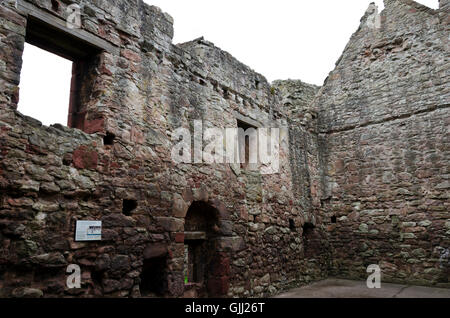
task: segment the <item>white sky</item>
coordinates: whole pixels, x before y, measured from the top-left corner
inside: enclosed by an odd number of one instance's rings
[[[67,125],[67,120],[69,104],[72,67],[72,62],[53,54],[47,52],[29,44],[25,44],[25,48],[23,56],[23,62],[20,81],[19,102],[18,109],[21,113],[39,120],[45,125],[59,123],[63,125]]]
[[[175,19],[175,32],[174,43],[186,42],[202,36],[266,77],[270,81],[278,79],[299,79],[312,84],[321,85],[334,66],[353,33],[357,30],[362,16],[372,0],[229,0],[225,1],[213,0],[145,0],[147,4],[156,5]],[[49,60],[39,50],[27,45],[24,55],[24,62],[21,78],[19,111],[38,119],[47,125],[55,123],[66,124],[69,97],[71,70],[71,63],[50,54]],[[419,0],[419,2],[433,8],[438,8],[438,0]],[[381,11],[383,7],[382,0],[375,0]]]

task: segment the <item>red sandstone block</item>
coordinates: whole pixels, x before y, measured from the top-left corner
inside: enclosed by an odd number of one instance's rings
[[[184,233],[176,233],[175,236],[175,242],[178,243],[184,243],[185,237]]]
[[[144,258],[147,259],[155,258],[164,256],[168,254],[168,249],[166,245],[162,243],[155,243],[153,244],[149,244],[145,249],[143,255],[144,253]]]
[[[32,206],[33,204],[33,203],[32,199],[25,197],[21,198],[13,199],[11,198],[7,200],[7,201],[10,206],[18,207],[23,206]]]
[[[192,202],[194,200],[193,197],[192,189],[190,188],[188,188],[184,190],[182,196],[185,202]]]
[[[138,54],[128,49],[126,49],[122,51],[122,56],[131,61],[136,62],[141,62],[142,59],[141,58]]]
[[[132,126],[130,136],[131,134],[131,140],[133,143],[142,144],[144,143],[144,134],[137,128]]]
[[[104,75],[112,76],[113,74],[111,70],[109,69],[107,65],[103,63],[100,67],[99,70],[101,74],[106,74]]]
[[[240,210],[240,218],[243,220],[247,221],[248,219],[248,212],[246,211],[246,207],[241,207]]]
[[[84,131],[89,134],[91,134],[104,131],[104,118],[100,118],[92,120],[87,120],[85,123],[84,127]]]
[[[219,218],[222,220],[230,220],[230,214],[227,209],[225,205],[221,201],[217,200],[213,200],[213,204],[216,209],[218,210],[219,214]]]
[[[83,145],[78,148],[78,149],[74,151],[73,156],[73,164],[75,168],[80,169],[95,169],[97,168],[98,160],[98,154],[96,151],[90,150],[87,146]]]
[[[47,151],[47,150],[41,148],[37,146],[31,144],[27,144],[26,146],[26,150],[24,150],[28,153],[41,155],[49,153]]]
[[[208,290],[211,296],[223,296],[227,294],[229,289],[229,277],[221,277],[219,278],[213,278],[208,280]]]
[[[221,277],[228,276],[230,273],[230,259],[229,257],[219,256],[212,264],[212,275],[217,277]]]

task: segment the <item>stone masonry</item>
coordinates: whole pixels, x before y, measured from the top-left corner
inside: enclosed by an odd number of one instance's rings
[[[18,0],[5,0],[0,6],[0,297],[265,297],[327,277],[367,278],[366,266],[379,263],[385,281],[450,287],[449,144],[449,0],[440,0],[440,10],[433,10],[409,0],[385,0],[385,10],[379,15],[372,4],[322,88],[292,80],[270,82],[203,38],[177,45],[173,45],[173,19],[167,14],[138,0]],[[280,143],[280,173],[270,174],[238,164],[175,163],[172,159],[175,131],[181,127],[194,132],[194,121],[202,121],[202,131],[209,127],[234,128],[240,126],[281,128]],[[47,127],[17,111],[22,55],[25,41],[73,58],[74,66],[68,126],[55,125]],[[102,241],[75,242],[75,223],[81,220],[102,220]],[[69,6],[76,3],[81,9],[81,29],[65,30]],[[81,267],[81,288],[68,288],[66,268],[72,263]]]
[[[359,29],[352,37],[334,71],[329,76],[312,106],[320,110],[318,129],[322,162],[322,210],[328,221],[335,216],[338,222],[328,225],[332,256],[330,275],[352,278],[367,277],[362,270],[371,264],[379,264],[385,280],[410,284],[450,286],[449,252],[449,197],[450,191],[449,166],[449,105],[450,97],[448,1],[440,1],[441,11],[433,10],[412,1],[400,1],[388,0],[380,17],[381,23],[378,29],[370,23],[375,13],[371,6],[363,18]]]

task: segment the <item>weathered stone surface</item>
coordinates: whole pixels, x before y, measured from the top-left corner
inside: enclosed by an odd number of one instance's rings
[[[67,264],[67,262],[64,257],[61,253],[50,253],[48,254],[43,254],[31,257],[31,261],[36,264],[38,264],[42,266],[51,267],[61,267]]]
[[[178,194],[174,194],[173,203],[173,216],[179,218],[185,218],[189,207],[187,203],[183,200],[182,196]]]
[[[154,244],[150,244],[145,248],[143,253],[144,259],[148,259],[162,257],[166,255],[168,253],[168,249],[166,244],[160,243],[156,243]]]
[[[183,230],[184,226],[184,221],[180,219],[169,217],[159,217],[158,220],[159,224],[165,231],[172,232],[177,232]]]
[[[234,252],[238,252],[244,250],[246,247],[245,241],[240,237],[232,237],[228,238],[223,238],[218,241],[219,248],[222,250],[231,250]]]
[[[79,148],[75,150],[72,156],[72,159],[74,167],[78,169],[94,169],[97,167],[98,161],[98,155],[96,151],[90,149],[86,146],[80,146]]]
[[[83,30],[116,48],[101,53],[89,63],[81,89],[80,109],[71,109],[69,128],[58,125],[47,127],[17,111],[19,83],[27,19],[9,4],[0,4],[0,272],[5,297],[105,296],[122,297],[143,297],[148,266],[161,277],[161,296],[178,297],[184,295],[185,243],[191,239],[204,242],[212,262],[204,264],[211,278],[200,290],[191,290],[193,295],[240,297],[263,297],[331,275],[353,278],[367,278],[365,264],[380,264],[387,280],[448,286],[450,247],[448,145],[448,48],[446,48],[449,1],[441,1],[441,10],[432,10],[408,0],[387,1],[378,26],[375,8],[371,5],[360,26],[322,88],[292,80],[269,83],[265,78],[203,38],[178,45],[173,45],[173,19],[161,10],[138,1],[116,0],[104,6],[102,1],[79,0],[83,8]],[[280,173],[265,174],[264,165],[255,169],[238,164],[175,164],[171,158],[176,130],[181,127],[192,130],[197,119],[206,127],[236,128],[239,121],[255,127],[282,127],[280,139]],[[76,220],[102,220],[102,242],[73,242]],[[82,265],[83,285],[75,291],[65,288],[65,275],[50,279],[40,272],[64,269],[69,263]],[[55,12],[50,1],[24,0],[63,22],[68,2],[59,1],[60,9]],[[201,236],[189,236],[185,219],[193,206],[201,207],[194,225],[206,227]],[[125,199],[132,202],[132,213],[126,209]]]
[[[449,76],[444,67],[448,55],[444,39],[446,26],[440,23],[439,14],[448,14],[448,8],[439,12],[408,0],[385,1],[385,7],[379,18],[380,24],[378,28],[373,22],[378,19],[373,4],[368,10],[337,64],[311,106],[318,109],[318,120],[321,146],[320,157],[323,164],[320,176],[324,183],[323,212],[339,216],[337,224],[329,228],[329,234],[333,263],[330,273],[343,277],[366,278],[361,264],[395,264],[394,269],[385,271],[385,281],[417,283],[431,285],[448,282],[441,277],[448,275],[443,269],[425,274],[426,267],[438,267],[437,260],[432,258],[433,246],[449,247],[449,238],[444,229],[444,223],[449,217],[449,202],[446,194],[448,181],[448,157],[443,154],[450,144],[445,132],[450,117],[448,108],[449,92],[443,87],[448,86]],[[363,244],[367,247],[362,253],[352,252]]]
[[[30,288],[21,287],[21,288],[14,289],[12,293],[13,297],[20,298],[39,298],[43,297],[44,293],[40,289]]]

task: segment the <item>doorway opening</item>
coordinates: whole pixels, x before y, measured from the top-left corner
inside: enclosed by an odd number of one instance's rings
[[[216,240],[220,235],[220,231],[218,225],[218,210],[204,202],[194,202],[188,210],[185,221],[185,250],[184,269],[185,291],[194,291],[194,295],[201,297],[220,296],[227,292],[229,270],[222,270],[221,265],[224,263],[222,254],[217,251]]]
[[[165,295],[167,291],[167,256],[155,258],[145,259],[144,262],[142,272],[140,278],[140,288],[141,296],[146,297],[161,297]]]
[[[320,247],[320,242],[316,228],[312,223],[305,223],[303,227],[303,233],[302,235],[304,247],[304,254],[305,258],[314,258],[318,251]]]

